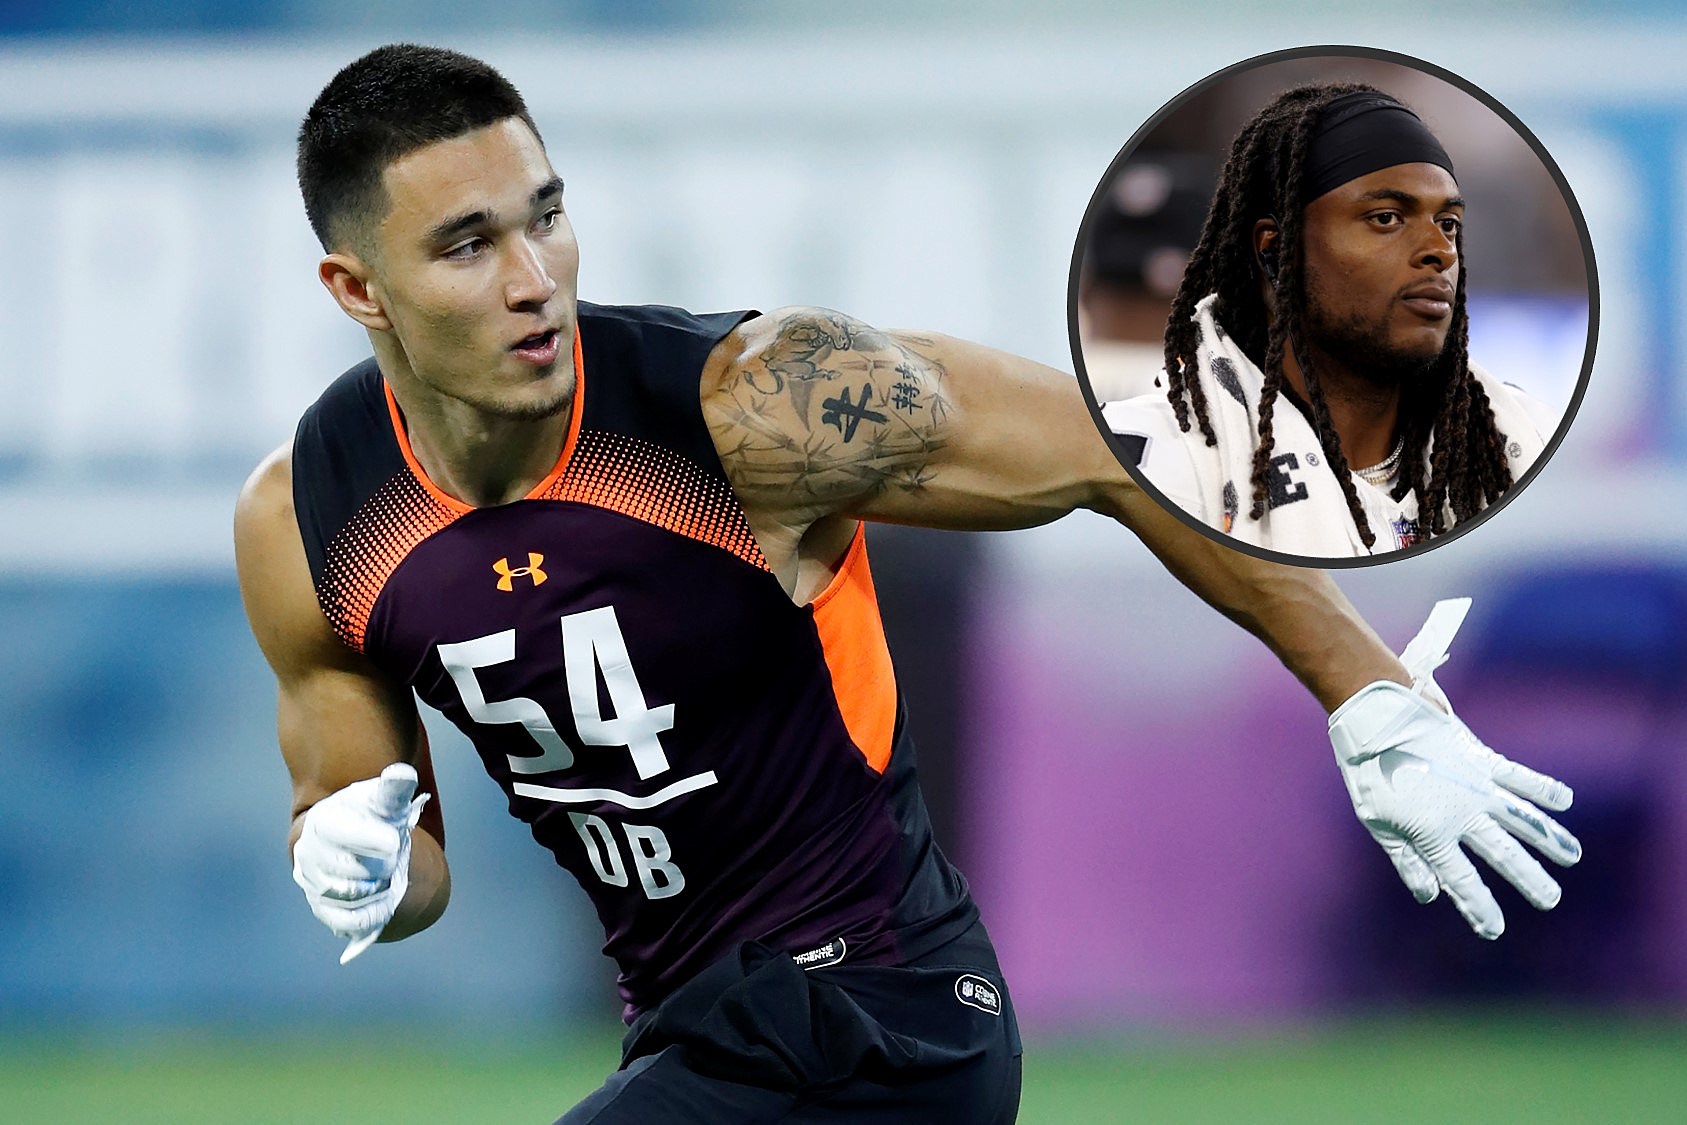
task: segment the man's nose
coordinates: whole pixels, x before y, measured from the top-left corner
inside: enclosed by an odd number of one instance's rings
[[[1431,224],[1430,231],[1423,239],[1418,247],[1414,261],[1415,265],[1432,267],[1444,272],[1457,263],[1458,255],[1456,235],[1449,234],[1437,224]]]
[[[557,284],[551,277],[535,246],[524,238],[517,241],[510,255],[509,275],[506,281],[506,302],[512,308],[544,304],[557,291]]]

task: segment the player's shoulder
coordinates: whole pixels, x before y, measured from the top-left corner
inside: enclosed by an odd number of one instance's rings
[[[290,525],[294,517],[292,482],[293,441],[289,440],[265,456],[247,477],[237,497],[235,509],[235,531],[237,544],[243,538],[267,529],[280,522]]]
[[[1544,444],[1556,430],[1562,418],[1562,414],[1517,384],[1506,382],[1472,362],[1470,368],[1472,375],[1479,381],[1488,397],[1502,431],[1508,432],[1522,421],[1533,429],[1538,440]]]
[[[264,566],[280,551],[293,552],[301,540],[299,520],[301,502],[307,510],[319,502],[315,491],[334,493],[361,486],[366,461],[392,461],[389,446],[396,451],[384,381],[373,357],[358,362],[336,377],[303,412],[291,438],[262,459],[245,481],[236,502],[234,526],[237,561],[245,567],[244,555]]]
[[[839,311],[819,306],[796,305],[746,315],[722,341],[724,347],[734,347],[747,354],[761,353],[781,341],[819,350],[824,345],[840,351],[865,343],[875,342],[888,334],[855,317]]]
[[[373,356],[360,360],[337,376],[303,412],[292,437],[265,457],[245,480],[236,503],[235,528],[237,550],[251,536],[282,534],[297,537],[295,475],[301,470],[309,480],[316,461],[336,459],[347,452],[367,449],[372,444],[367,438],[388,420],[385,383]]]
[[[693,311],[682,307],[663,304],[612,304],[580,300],[576,302],[577,318],[582,325],[606,326],[623,325],[680,331],[691,331],[722,315],[731,315],[734,319],[743,317],[743,312],[727,314]]]
[[[301,537],[297,522],[293,481],[294,442],[289,441],[275,449],[260,462],[245,481],[236,501],[233,523],[233,537],[237,574],[249,604],[254,599],[253,588],[272,585],[277,568],[285,569],[301,548]]]
[[[295,524],[292,482],[293,442],[287,442],[265,457],[247,478],[236,501],[233,535],[237,576],[250,624],[273,667],[291,666],[310,646],[299,639],[309,632],[310,585],[303,573],[299,532]]]
[[[706,388],[711,384],[714,372],[726,368],[744,349],[739,337],[745,323],[763,315],[754,310],[699,312],[663,304],[618,305],[579,301],[577,305],[578,325],[589,371],[605,365],[625,369],[634,378],[655,378],[664,382],[701,375]]]
[[[892,346],[892,334],[848,314],[821,306],[795,305],[746,314],[715,346],[706,369],[706,384],[709,370],[717,373],[766,368],[775,372],[774,381],[782,383],[785,373],[794,370],[805,374],[808,361],[836,352],[872,350]]]
[[[375,359],[371,356],[352,365],[330,382],[315,401],[308,406],[301,417],[301,429],[312,424],[320,424],[350,414],[360,416],[375,414],[384,417],[386,412],[384,380]]]
[[[765,359],[781,332],[781,324],[792,315],[820,314],[827,311],[802,307],[783,307],[765,311],[759,311],[743,318],[717,341],[706,359],[702,374],[702,392],[706,401],[712,391],[728,390],[739,377],[738,373],[753,364]]]
[[[312,582],[296,517],[293,484],[293,442],[287,442],[265,457],[248,477],[237,499],[234,522],[235,565],[241,596],[252,631],[273,670],[285,684],[320,669],[353,670],[368,675],[368,668],[335,634],[321,610]]]

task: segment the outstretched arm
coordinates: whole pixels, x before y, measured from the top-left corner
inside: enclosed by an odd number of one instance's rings
[[[1134,531],[1180,581],[1268,645],[1331,714],[1331,740],[1356,810],[1416,897],[1427,902],[1444,888],[1475,931],[1492,939],[1504,929],[1499,908],[1462,849],[1476,851],[1542,910],[1558,902],[1558,886],[1516,841],[1521,839],[1561,865],[1580,858],[1577,841],[1540,810],[1568,807],[1569,788],[1494,754],[1458,721],[1428,676],[1452,638],[1441,610],[1414,646],[1435,652],[1410,670],[1387,648],[1323,571],[1261,561],[1191,530],[1136,486],[1107,449],[1070,375],[985,347],[935,335],[879,331],[834,312],[793,308],[750,321],[719,347],[705,371],[702,403],[724,465],[769,560],[795,597],[815,587],[814,572],[836,557],[856,518],[965,529],[1029,527],[1084,507],[1109,515]]]
[[[1328,710],[1378,678],[1408,682],[1401,664],[1321,571],[1269,563],[1221,546],[1172,517],[1133,483],[1099,435],[1071,375],[994,349],[934,334],[882,331],[835,312],[801,308],[779,310],[748,322],[718,347],[704,376],[703,405],[725,468],[771,563],[794,590],[808,546],[823,558],[836,557],[834,521],[862,519],[953,529],[1003,529],[1039,526],[1081,507],[1099,511],[1131,528],[1184,585],[1266,643]]]
[[[435,794],[436,788],[425,739],[409,691],[392,685],[335,636],[318,606],[294,515],[289,450],[280,450],[258,468],[244,487],[235,514],[235,546],[241,593],[251,627],[278,680],[278,739],[293,782],[292,822],[287,843],[296,853],[311,810],[332,801],[344,802],[348,787],[370,780],[395,763],[408,763],[417,771],[419,792]],[[423,809],[419,825],[409,835],[408,888],[379,935],[382,941],[396,940],[423,929],[439,917],[449,900],[449,876],[443,852],[443,823],[436,795]],[[355,906],[361,896],[333,891],[323,896]]]

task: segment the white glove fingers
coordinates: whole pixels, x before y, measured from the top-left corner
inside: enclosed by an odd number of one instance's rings
[[[377,929],[358,937],[353,938],[341,954],[339,958],[339,964],[343,966],[347,964],[373,945],[379,936],[381,930]]]
[[[388,766],[379,776],[355,782],[323,798],[305,814],[303,831],[294,849],[294,879],[304,891],[312,913],[335,934],[352,942],[342,957],[342,963],[361,952],[389,924],[406,892],[411,833],[429,796],[417,793],[417,774],[407,763]]]
[[[361,864],[349,858],[330,853],[315,857],[309,863],[295,862],[293,876],[295,883],[310,897],[325,897],[342,900],[355,900],[382,892],[390,885],[391,871],[371,872]]]
[[[336,848],[321,851],[315,855],[311,868],[313,875],[319,880],[342,880],[373,881],[384,885],[390,877],[397,860],[397,854],[369,855]]]
[[[1530,854],[1498,824],[1490,820],[1484,820],[1466,836],[1466,843],[1498,873],[1516,888],[1536,909],[1547,910],[1558,904],[1562,894],[1561,889],[1534,857]]]
[[[1432,702],[1449,716],[1454,712],[1450,701],[1432,676],[1426,675],[1420,678],[1414,678],[1412,687],[1415,692],[1424,698]]]
[[[1433,871],[1411,846],[1398,837],[1373,829],[1373,835],[1386,852],[1403,882],[1419,903],[1427,904],[1439,896],[1440,886]]]
[[[418,778],[415,769],[407,763],[395,763],[386,767],[375,781],[369,793],[368,808],[376,815],[388,821],[397,822],[409,813],[418,783]]]
[[[419,822],[423,808],[429,799],[431,794],[423,793],[414,798],[409,804],[407,809],[400,822],[410,829],[414,829]]]
[[[1574,793],[1569,786],[1549,776],[1500,756],[1492,774],[1494,781],[1515,793],[1554,811],[1562,811],[1571,805]]]
[[[382,896],[354,906],[343,906],[331,901],[321,901],[313,906],[313,913],[332,933],[341,938],[354,939],[373,933],[378,934],[392,917],[395,907],[389,896]]]
[[[1492,813],[1494,819],[1509,833],[1530,845],[1560,866],[1571,866],[1581,858],[1582,850],[1578,839],[1527,800],[1502,790],[1496,796],[1497,806]]]
[[[1465,597],[1440,600],[1433,606],[1422,627],[1400,654],[1401,662],[1413,679],[1428,678],[1433,671],[1446,661],[1449,647],[1470,609],[1472,599]]]
[[[355,903],[383,893],[390,887],[389,879],[369,880],[341,879],[327,879],[319,881],[314,892],[321,898],[341,902]]]
[[[390,862],[396,857],[403,843],[400,829],[387,821],[364,818],[336,817],[317,826],[316,835],[329,851],[337,851]]]
[[[1503,915],[1492,893],[1482,880],[1474,865],[1454,843],[1440,850],[1439,854],[1430,854],[1423,857],[1435,871],[1438,879],[1459,911],[1478,936],[1492,941],[1504,932]]]

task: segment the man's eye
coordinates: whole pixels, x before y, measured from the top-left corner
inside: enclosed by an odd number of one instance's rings
[[[464,259],[471,258],[480,252],[485,247],[485,239],[475,238],[458,244],[445,251],[443,257],[450,259]]]
[[[1396,211],[1388,211],[1372,214],[1371,220],[1381,226],[1386,226],[1390,227],[1398,225],[1402,220],[1401,214]]]
[[[542,230],[549,230],[554,228],[561,213],[559,208],[552,208],[544,213],[536,222],[536,226]]]
[[[1455,216],[1442,216],[1437,221],[1443,232],[1450,236],[1456,235],[1462,228],[1462,219]]]

